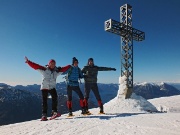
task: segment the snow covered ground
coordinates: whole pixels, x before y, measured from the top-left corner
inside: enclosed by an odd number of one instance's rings
[[[80,116],[81,111],[74,112],[75,117],[71,119],[67,118],[67,114],[65,114],[55,120],[47,121],[34,120],[26,122],[19,123],[2,126],[0,126],[0,135],[59,135],[57,134],[66,135],[123,135],[179,135],[180,131],[180,113],[177,111],[173,112],[171,111],[167,113],[148,113],[138,106],[137,107],[138,96],[135,95],[136,99],[130,99],[126,100],[118,99],[117,97],[108,103],[107,102],[104,106],[106,114],[100,115],[98,113],[100,109],[96,108],[89,110],[94,114],[87,116]],[[176,107],[175,110],[180,109],[180,96],[173,96],[171,97],[162,97],[164,98],[150,100],[150,102],[163,105],[169,108]],[[122,100],[122,106],[118,101]],[[151,109],[152,106],[149,104]],[[145,109],[148,107],[146,105]]]
[[[180,135],[180,96],[165,97],[157,99],[153,99],[148,101],[141,97],[134,94],[133,93],[130,99],[124,99],[125,87],[123,80],[121,77],[120,81],[120,85],[118,93],[116,97],[104,105],[104,109],[107,114],[98,114],[99,108],[90,109],[90,112],[94,115],[84,116],[80,115],[81,111],[74,112],[75,116],[74,118],[67,118],[67,114],[65,114],[55,120],[47,121],[34,120],[26,122],[19,123],[2,126],[0,126],[0,135]],[[156,111],[159,110],[163,112],[168,112],[166,113],[161,113]],[[154,113],[148,113],[152,111]]]
[[[153,99],[147,100],[150,102],[156,107],[158,111],[170,113],[180,113],[180,95],[176,96],[166,97],[164,97]]]

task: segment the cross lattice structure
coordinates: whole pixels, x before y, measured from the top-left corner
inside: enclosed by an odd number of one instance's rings
[[[132,27],[132,6],[128,5],[130,4],[126,4],[120,7],[120,22],[116,21],[112,19],[105,21],[105,31],[107,31],[118,35],[121,36],[121,76],[126,76],[126,90],[124,94],[125,96],[125,98],[130,98],[133,90],[133,40],[138,41],[143,41],[145,38],[145,33],[139,30]]]

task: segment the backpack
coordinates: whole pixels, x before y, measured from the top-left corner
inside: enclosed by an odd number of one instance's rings
[[[67,81],[72,72],[73,67],[71,66],[69,71],[65,77],[64,77],[66,80]],[[78,66],[78,71],[80,83],[81,83],[80,76],[80,70],[81,70]]]

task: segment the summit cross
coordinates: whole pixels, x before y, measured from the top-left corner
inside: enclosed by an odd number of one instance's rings
[[[143,41],[145,38],[145,33],[139,30],[132,27],[132,6],[128,5],[130,4],[126,4],[120,7],[120,22],[116,21],[112,19],[105,21],[105,31],[106,31],[119,35],[121,38],[121,77],[124,76],[126,76],[126,89],[124,95],[125,95],[125,99],[130,98],[133,91],[133,40],[138,41]]]

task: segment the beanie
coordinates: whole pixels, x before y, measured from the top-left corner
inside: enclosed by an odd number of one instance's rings
[[[73,65],[76,60],[78,63],[78,59],[75,58],[77,57],[73,57],[72,63]]]
[[[88,62],[91,61],[93,62],[93,58],[89,58],[88,61]]]
[[[92,61],[93,66],[94,65],[94,61],[93,58],[89,58],[87,64],[88,67],[90,61]]]
[[[53,59],[51,59],[48,64],[49,66],[51,62],[54,62],[56,65],[56,61]]]

